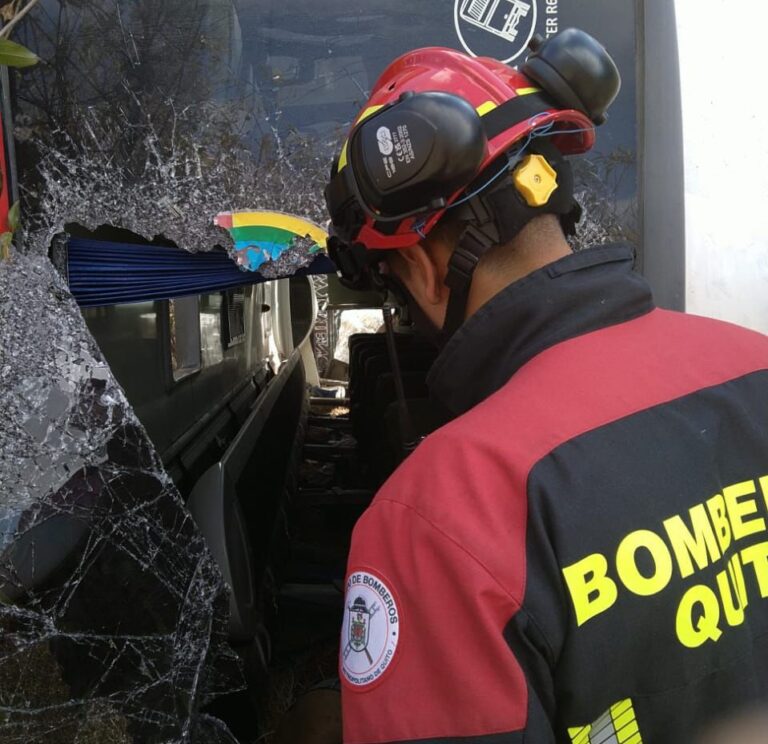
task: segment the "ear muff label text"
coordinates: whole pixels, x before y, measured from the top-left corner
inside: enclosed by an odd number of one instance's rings
[[[683,513],[670,516],[652,529],[640,528],[621,537],[612,553],[592,553],[561,570],[574,608],[576,623],[579,627],[608,611],[626,594],[649,598],[663,592],[679,592],[673,626],[678,642],[689,649],[718,641],[728,629],[744,624],[749,602],[768,598],[768,475],[755,479],[732,484]]]

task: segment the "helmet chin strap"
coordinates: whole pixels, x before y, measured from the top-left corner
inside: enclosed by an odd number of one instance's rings
[[[466,224],[449,262],[445,283],[450,291],[442,334],[447,341],[464,322],[474,272],[482,257],[494,246],[508,244],[535,217],[546,214],[558,215],[565,235],[575,234],[575,226],[581,215],[581,208],[574,198],[573,175],[569,164],[551,143],[541,142],[531,146],[528,151],[544,155],[557,174],[558,186],[545,205],[533,207],[527,204],[510,177],[502,179],[489,188],[457,204],[455,216]],[[519,157],[519,152],[510,156],[513,164]]]
[[[480,199],[472,199],[461,206],[460,218],[468,221],[450,258],[445,283],[450,290],[443,327],[439,328],[432,322],[401,279],[394,274],[382,274],[373,269],[374,284],[392,293],[399,305],[407,307],[409,315],[421,336],[438,348],[442,348],[464,322],[473,274],[477,265],[484,254],[500,241],[494,219]]]
[[[478,263],[485,253],[500,242],[498,231],[493,220],[485,209],[487,219],[469,222],[462,233],[457,246],[450,258],[445,283],[450,290],[442,333],[446,340],[452,336],[464,322],[473,275]],[[477,214],[477,207],[482,204],[479,200],[471,200],[466,206],[472,206]]]

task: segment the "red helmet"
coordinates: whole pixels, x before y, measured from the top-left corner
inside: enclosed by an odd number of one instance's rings
[[[335,165],[325,195],[333,226],[329,249],[344,278],[359,274],[367,251],[404,248],[423,239],[448,210],[471,201],[515,167],[513,182],[524,198],[523,213],[514,223],[516,231],[522,228],[521,222],[546,211],[563,215],[573,208],[572,193],[564,200],[551,159],[523,153],[533,141],[546,135],[555,156],[583,153],[594,145],[594,125],[602,123],[607,106],[615,98],[620,82],[615,65],[601,45],[582,31],[569,29],[546,41],[537,36],[531,44],[532,52],[521,71],[491,58],[475,58],[451,49],[434,47],[411,51],[392,62],[377,81],[366,106],[354,122]],[[511,238],[509,229],[491,231],[489,241]]]

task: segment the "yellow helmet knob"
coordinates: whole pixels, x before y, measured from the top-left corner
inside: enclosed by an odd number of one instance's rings
[[[529,206],[536,207],[545,205],[558,186],[556,173],[544,156],[537,154],[533,154],[525,157],[521,163],[515,169],[513,173],[513,179],[517,188]]]

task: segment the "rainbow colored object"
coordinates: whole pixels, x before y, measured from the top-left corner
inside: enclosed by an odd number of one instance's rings
[[[328,235],[326,231],[311,221],[276,211],[259,210],[247,212],[222,212],[213,220],[216,225],[228,230],[234,242],[238,265],[247,270],[257,271],[267,262],[277,260],[286,251],[296,246],[297,239],[304,238],[314,243],[308,248],[308,254],[318,254],[324,251]]]

